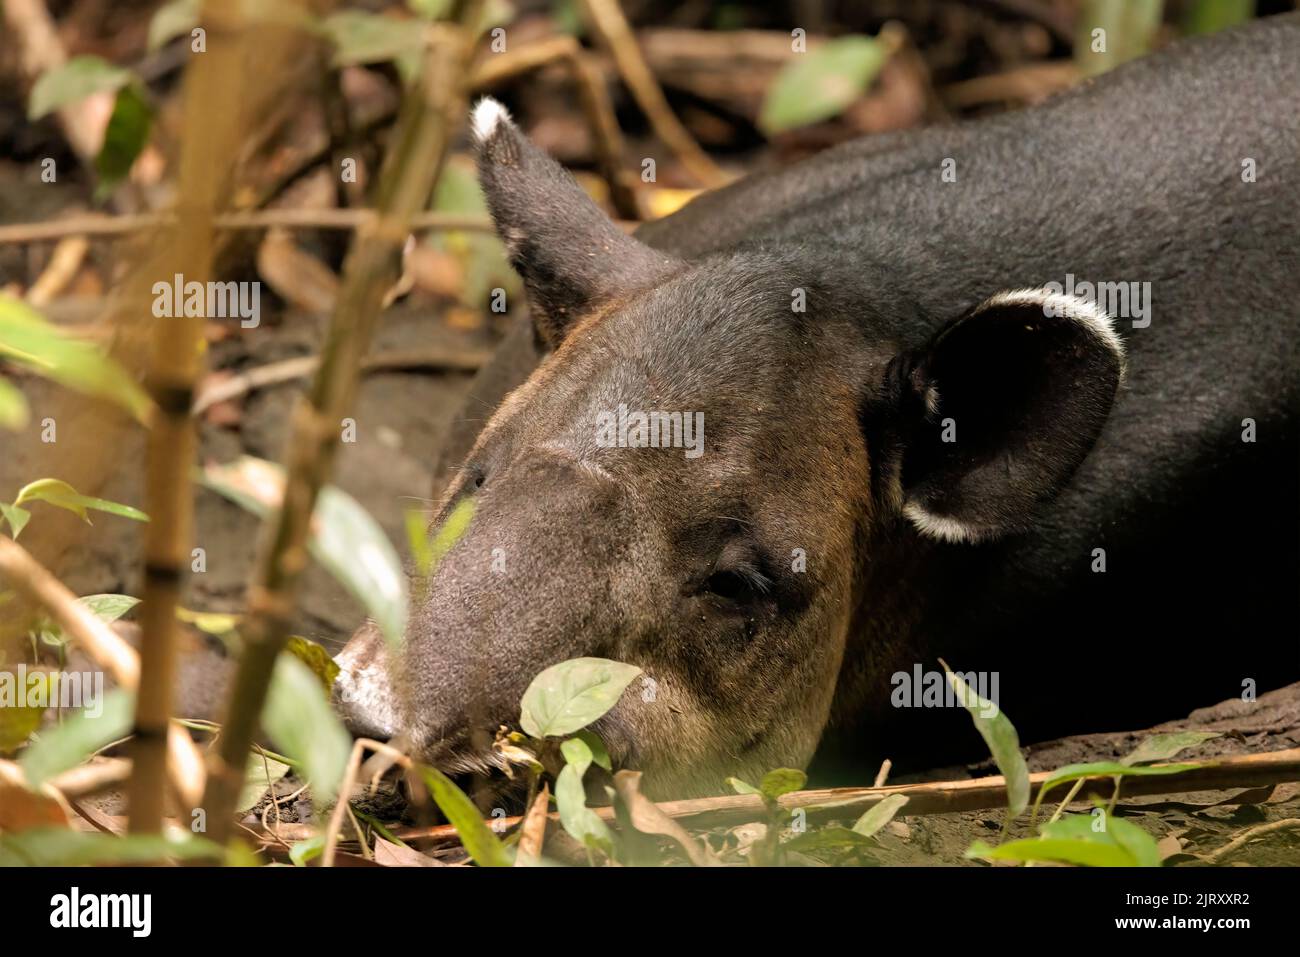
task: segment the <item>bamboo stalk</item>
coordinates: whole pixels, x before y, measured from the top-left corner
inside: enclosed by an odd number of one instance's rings
[[[244,643],[218,747],[210,752],[208,784],[204,797],[210,838],[223,843],[232,830],[234,804],[244,777],[245,761],[270,683],[274,663],[286,640],[301,574],[307,563],[307,538],[317,495],[328,477],[339,442],[339,423],[352,406],[360,371],[385,294],[397,277],[401,250],[410,231],[410,220],[425,206],[444,164],[456,122],[464,112],[469,64],[475,38],[469,25],[479,23],[483,0],[467,0],[459,5],[455,23],[432,28],[422,74],[401,110],[388,156],[380,173],[375,219],[358,228],[344,265],[339,297],[330,321],[318,371],[308,398],[295,409],[288,443],[285,497],[271,524],[248,600],[248,613],[240,632]]]

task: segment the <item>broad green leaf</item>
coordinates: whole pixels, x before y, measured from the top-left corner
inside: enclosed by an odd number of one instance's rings
[[[208,839],[184,832],[171,836],[152,834],[136,834],[121,836],[99,832],[76,831],[65,828],[35,828],[0,836],[0,867],[13,866],[57,867],[137,863],[171,860],[223,860],[223,849]]]
[[[565,661],[548,668],[535,678],[523,696],[520,723],[525,732],[537,738],[570,734],[583,728],[600,718],[616,704],[628,684],[641,672],[641,668],[606,659],[583,657]]]
[[[105,196],[128,175],[133,164],[148,142],[153,119],[152,109],[136,86],[128,84],[118,91],[100,152],[95,159],[95,167],[99,180],[96,191],[99,196]]]
[[[25,395],[14,385],[5,378],[0,377],[0,427],[12,431],[24,429],[29,421],[30,411]]]
[[[1184,33],[1191,34],[1210,34],[1249,21],[1255,14],[1255,0],[1191,0],[1183,6],[1182,24]]]
[[[392,648],[399,648],[407,621],[407,583],[398,554],[375,520],[350,496],[329,485],[320,491],[312,521],[309,548],[312,554],[371,615]],[[284,473],[277,464],[243,455],[229,464],[208,466],[202,473],[202,484],[261,517],[279,506],[283,497]]]
[[[155,12],[150,22],[148,33],[147,46],[151,52],[158,49],[177,37],[188,34],[199,24],[201,0],[170,0]]]
[[[1161,24],[1164,0],[1085,0],[1075,19],[1075,61],[1085,75],[1095,75],[1148,52]]]
[[[51,478],[37,480],[22,487],[13,505],[22,505],[31,501],[41,501],[71,511],[89,524],[88,510],[96,510],[140,521],[148,521],[148,516],[133,507],[82,494],[65,481]]]
[[[0,755],[11,754],[24,744],[39,726],[49,700],[50,681],[48,672],[32,669],[24,675],[20,672],[0,670]],[[38,704],[27,704],[34,699]]]
[[[199,630],[218,637],[224,636],[237,630],[240,620],[240,616],[235,614],[212,612],[199,612],[179,606],[174,610],[177,619],[193,626]]]
[[[1016,729],[1000,708],[978,695],[960,676],[956,674],[941,660],[949,682],[956,694],[957,698],[970,713],[976,728],[984,739],[996,764],[1005,778],[1008,795],[1008,818],[1014,818],[1024,811],[1028,803],[1030,791],[1029,772],[1021,752]]]
[[[444,815],[455,828],[465,849],[480,867],[511,867],[511,861],[505,847],[484,820],[474,803],[445,775],[435,769],[421,766],[419,770],[431,795]]]
[[[28,510],[12,505],[0,504],[0,515],[10,526],[12,537],[16,540],[31,517]]]
[[[295,843],[290,847],[289,854],[291,862],[295,865],[301,867],[307,866],[310,861],[319,857],[323,854],[325,838],[318,834]]]
[[[893,819],[901,807],[907,803],[909,799],[907,795],[895,794],[885,798],[864,813],[853,826],[853,831],[868,837],[876,833]]]
[[[68,336],[20,300],[0,294],[0,355],[62,385],[84,394],[116,402],[143,423],[154,406],[145,391],[122,367],[92,344]]]
[[[776,77],[766,96],[758,121],[760,128],[769,135],[828,119],[837,115],[864,93],[888,59],[888,48],[877,39],[864,36],[847,36],[828,41],[811,51],[795,55]]]
[[[789,768],[780,768],[768,772],[763,778],[759,787],[759,791],[766,800],[775,801],[783,795],[802,789],[806,783],[806,775],[803,771]]]
[[[249,755],[246,766],[245,779],[236,806],[237,813],[242,814],[256,806],[267,791],[290,770],[290,766],[275,760],[254,749]]]
[[[318,806],[330,803],[337,794],[352,748],[352,739],[333,710],[319,680],[309,667],[292,654],[281,654],[277,660],[262,715],[262,725],[280,750],[301,765],[304,776],[310,781],[312,797]]]
[[[39,739],[28,746],[17,760],[30,786],[36,788],[52,777],[81,763],[101,748],[128,735],[134,723],[134,694],[120,688],[104,694],[101,705],[93,710],[85,709],[42,732]]]
[[[321,683],[327,694],[332,690],[334,682],[341,669],[322,645],[299,636],[292,636],[288,639],[287,650],[305,664],[316,676]]]
[[[73,57],[63,64],[43,73],[34,85],[29,98],[28,119],[34,121],[60,108],[102,91],[115,91],[133,79],[130,71],[116,66],[97,56],[83,55]]]
[[[1043,826],[1041,838],[1012,841],[994,848],[978,841],[965,853],[968,858],[978,857],[991,860],[1050,861],[1087,866],[1160,866],[1160,856],[1155,839],[1136,824],[1112,816],[1100,819],[1093,815],[1070,815]]]
[[[1187,748],[1196,746],[1208,740],[1221,736],[1220,732],[1191,731],[1169,733],[1154,735],[1145,739],[1133,752],[1121,759],[1121,765],[1139,765],[1152,762],[1168,760]]]
[[[1172,764],[1156,766],[1133,766],[1116,762],[1096,762],[1069,765],[1052,772],[1039,789],[1034,808],[1035,813],[1049,791],[1061,784],[1087,778],[1166,775],[1193,769],[1202,765],[1195,763]]]
[[[561,823],[567,833],[582,845],[607,849],[613,844],[608,828],[595,812],[586,806],[586,794],[583,779],[592,762],[593,754],[583,739],[571,738],[563,742],[560,749],[567,763],[556,779],[555,796]]]
[[[743,780],[736,777],[728,777],[727,782],[737,794],[748,795],[760,795],[763,793],[757,788]]]
[[[119,619],[140,603],[140,599],[127,595],[107,593],[83,596],[78,600],[103,621],[110,623]]]
[[[424,23],[355,10],[343,10],[330,15],[322,23],[323,32],[334,45],[333,65],[337,67],[393,61],[405,55],[418,54],[425,45]]]
[[[590,750],[593,763],[607,771],[612,771],[612,761],[605,745],[599,735],[587,728],[574,733],[574,737],[584,742]]]
[[[877,848],[876,843],[867,836],[841,826],[832,825],[815,829],[796,836],[781,846],[787,852],[793,851],[802,852],[825,850],[844,850],[860,848]]]

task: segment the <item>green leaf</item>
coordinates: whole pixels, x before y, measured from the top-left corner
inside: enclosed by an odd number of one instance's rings
[[[583,657],[565,661],[546,669],[533,680],[522,699],[520,724],[524,731],[534,737],[571,734],[590,724],[602,716],[616,704],[628,684],[641,672],[641,668],[606,659]]]
[[[758,121],[759,127],[769,135],[828,119],[837,115],[864,93],[888,59],[888,48],[878,40],[864,36],[847,36],[828,41],[812,51],[794,55],[794,59],[781,70],[768,91]]]
[[[405,55],[418,54],[425,45],[424,23],[354,10],[345,10],[329,15],[322,23],[323,32],[334,45],[333,65],[337,67],[393,61]]]
[[[67,62],[42,74],[33,87],[29,98],[28,119],[34,121],[60,108],[102,91],[115,91],[133,79],[130,71],[116,66],[97,56],[83,55],[70,58]]]
[[[782,845],[785,852],[796,851],[801,852],[833,850],[844,850],[860,848],[874,848],[878,846],[870,838],[855,831],[839,826],[831,826],[818,828],[796,836]]]
[[[866,811],[853,826],[853,831],[864,836],[870,836],[876,833],[894,818],[897,813],[909,800],[907,795],[895,794],[887,797]]]
[[[1016,729],[999,707],[979,696],[962,678],[951,670],[946,663],[940,660],[958,699],[971,715],[976,728],[984,739],[996,764],[1005,778],[1008,794],[1008,817],[1014,818],[1024,811],[1028,803],[1030,791],[1029,772],[1021,752]]]
[[[1221,736],[1220,732],[1192,731],[1170,733],[1154,735],[1144,740],[1133,752],[1121,759],[1121,765],[1137,765],[1168,760],[1187,748],[1196,746],[1208,740]]]
[[[256,806],[267,791],[290,770],[290,766],[266,756],[255,749],[249,754],[246,766],[244,785],[241,790],[236,806],[237,813],[242,814]]]
[[[1193,0],[1184,7],[1182,22],[1184,32],[1192,35],[1213,33],[1248,21],[1255,15],[1255,0]]]
[[[69,337],[24,303],[10,296],[0,295],[0,355],[45,377],[84,394],[116,402],[143,423],[152,409],[152,402],[138,383],[117,363],[92,344]]]
[[[148,32],[147,46],[150,51],[155,51],[177,37],[189,34],[198,25],[200,17],[201,0],[171,0],[157,10],[151,19]]]
[[[17,431],[25,428],[29,420],[30,412],[25,395],[14,385],[5,378],[0,377],[0,427],[12,431]]]
[[[588,729],[577,731],[574,737],[584,742],[590,750],[593,762],[604,770],[612,772],[612,761],[605,745],[599,735]]]
[[[1049,861],[1088,866],[1160,866],[1160,856],[1156,842],[1150,834],[1131,822],[1111,816],[1102,818],[1091,815],[1070,815],[1043,826],[1041,838],[1012,841],[993,849],[978,841],[965,853],[968,858],[978,857],[991,860]]]
[[[71,511],[89,524],[88,510],[92,509],[140,521],[149,521],[146,514],[129,506],[81,494],[69,484],[61,480],[50,478],[43,478],[30,483],[20,490],[13,505],[21,505],[31,501],[41,501]]]
[[[435,769],[421,766],[419,770],[431,795],[444,815],[455,828],[466,850],[477,865],[485,867],[509,867],[511,862],[505,847],[486,823],[475,805],[448,777]]]
[[[301,867],[307,866],[310,861],[321,856],[324,850],[325,838],[318,834],[295,843],[290,847],[289,854],[291,862],[295,865]]]
[[[280,750],[299,763],[311,785],[312,797],[318,806],[332,802],[341,783],[352,748],[352,739],[333,710],[319,680],[309,667],[292,654],[281,654],[277,660],[262,715],[262,725]]]
[[[753,786],[743,780],[736,777],[727,777],[727,782],[737,794],[748,795],[762,795],[760,789]]]
[[[1164,0],[1085,0],[1075,19],[1075,61],[1085,75],[1095,75],[1148,52],[1161,25]],[[1094,33],[1103,29],[1105,40],[1104,50],[1094,48]]]
[[[320,681],[327,694],[331,692],[335,681],[341,669],[322,645],[299,636],[291,636],[287,643],[287,650],[305,664]]]
[[[67,829],[42,827],[0,836],[0,867],[13,866],[56,867],[135,863],[169,860],[221,860],[224,856],[223,848],[207,839],[183,832],[175,836],[151,834],[136,834],[121,836],[99,832],[84,832]]]
[[[78,600],[104,622],[110,623],[119,619],[140,603],[140,599],[127,595],[107,593],[83,596]]]
[[[30,518],[30,512],[19,507],[0,503],[0,516],[9,523],[13,538],[16,540]]]
[[[50,702],[50,678],[47,672],[33,669],[25,673],[0,670],[0,688],[5,688],[7,692],[0,696],[0,755],[10,754],[22,746],[39,726],[47,704],[27,705],[28,701],[34,699],[43,702]]]
[[[586,791],[582,781],[593,760],[593,754],[585,741],[575,737],[562,742],[561,750],[567,763],[556,779],[555,796],[561,823],[567,833],[584,846],[608,849],[612,844],[612,839],[608,828],[595,812],[586,806]]]
[[[390,647],[399,649],[406,624],[408,605],[406,578],[398,554],[378,524],[351,496],[329,485],[321,490],[312,519],[311,554],[362,604],[381,629]],[[261,517],[281,505],[285,475],[279,465],[249,456],[242,456],[229,464],[208,466],[200,475],[204,485]]]
[[[430,575],[434,573],[446,555],[467,530],[475,511],[474,499],[464,498],[454,506],[446,519],[434,535],[429,544],[428,561],[428,570],[426,574]]]
[[[1035,813],[1049,791],[1061,784],[1081,779],[1100,777],[1149,776],[1172,774],[1200,767],[1197,763],[1172,764],[1156,766],[1133,766],[1116,762],[1094,762],[1069,765],[1052,772],[1039,789],[1034,808]]]
[[[119,688],[104,695],[101,707],[92,715],[88,708],[45,730],[40,737],[23,751],[18,761],[30,786],[36,788],[52,777],[79,764],[101,748],[128,735],[134,725],[134,694]]]
[[[153,116],[151,107],[136,86],[129,84],[118,91],[113,110],[105,134],[104,142],[95,160],[95,166],[99,179],[96,192],[103,197],[126,178],[133,164],[148,142]]]
[[[802,789],[806,783],[806,775],[803,771],[789,768],[780,768],[768,772],[763,778],[759,787],[759,791],[766,800],[775,801],[782,795]]]

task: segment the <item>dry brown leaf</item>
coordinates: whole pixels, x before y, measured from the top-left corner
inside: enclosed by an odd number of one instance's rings
[[[539,862],[544,842],[549,804],[549,786],[543,783],[542,788],[527,813],[521,825],[517,856],[514,866],[534,866]]]
[[[622,769],[614,775],[615,789],[627,808],[632,825],[641,832],[670,838],[680,845],[694,866],[715,866],[719,862],[709,849],[698,842],[679,824],[665,813],[655,804],[641,794],[639,789],[641,773]]]

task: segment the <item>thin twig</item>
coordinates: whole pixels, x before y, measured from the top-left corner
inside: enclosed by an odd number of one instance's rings
[[[614,60],[621,76],[657,134],[701,184],[710,188],[724,185],[729,178],[702,149],[674,114],[637,44],[630,26],[616,0],[581,0],[586,21]]]
[[[21,546],[6,537],[0,536],[0,574],[16,589],[46,610],[58,625],[98,663],[112,674],[118,685],[133,692],[138,687],[140,663],[136,652]],[[173,720],[169,726],[167,744],[170,756],[169,778],[180,799],[189,806],[196,804],[204,788],[203,759],[186,730]]]

